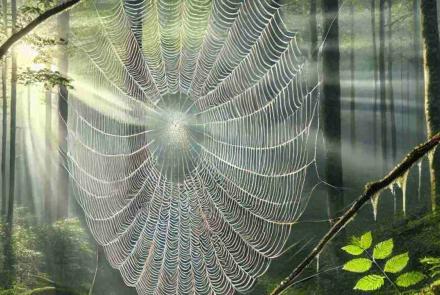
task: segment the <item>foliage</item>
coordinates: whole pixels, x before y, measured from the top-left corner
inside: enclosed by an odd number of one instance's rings
[[[352,237],[351,244],[342,247],[342,250],[353,256],[358,256],[363,254],[366,257],[351,259],[343,265],[343,270],[355,273],[365,273],[371,270],[373,263],[380,273],[367,274],[359,279],[354,287],[355,290],[366,291],[373,291],[381,289],[385,283],[385,279],[397,287],[406,288],[413,286],[422,281],[426,277],[423,273],[416,271],[412,271],[401,273],[406,267],[409,261],[409,252],[399,254],[387,259],[393,253],[394,243],[392,238],[378,243],[373,248],[372,253],[368,250],[372,247],[373,241],[372,232],[368,232],[359,237]],[[391,274],[398,275],[393,282],[390,276]],[[380,259],[385,262],[382,267],[379,263]]]
[[[16,279],[13,289],[0,290],[0,295],[25,294],[56,294],[75,294],[85,294],[89,288],[95,265],[94,254],[88,236],[77,219],[71,219],[61,220],[51,225],[37,225],[33,217],[20,208],[16,208],[18,211],[14,220],[13,243],[13,249],[16,260]],[[3,247],[2,243],[3,227],[0,223],[0,247]],[[0,258],[0,272],[3,264]]]
[[[57,283],[63,284],[63,286],[78,289],[88,289],[88,285],[93,274],[94,262],[94,250],[91,249],[87,234],[81,226],[77,219],[66,219],[58,221],[54,225],[40,227],[37,232],[39,247],[43,251],[45,258],[45,262],[41,269],[47,274]]]
[[[49,90],[56,86],[65,86],[68,88],[73,89],[72,82],[72,80],[63,76],[60,72],[47,69],[33,70],[28,68],[27,71],[23,72],[18,75],[18,81],[25,85],[28,85],[36,83],[43,83],[44,87]]]

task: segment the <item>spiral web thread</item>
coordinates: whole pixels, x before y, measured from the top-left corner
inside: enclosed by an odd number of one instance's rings
[[[120,271],[125,283],[136,288],[139,294],[227,294],[250,291],[259,276],[267,270],[270,260],[282,254],[292,226],[304,211],[308,198],[304,192],[307,172],[316,162],[314,129],[317,123],[318,87],[306,72],[307,64],[298,47],[295,33],[289,31],[283,22],[280,1],[274,0],[184,0],[117,0],[99,1],[85,1],[72,12],[71,42],[75,48],[69,71],[75,82],[75,90],[69,94],[68,135],[67,160],[75,195],[85,214],[88,225],[98,243],[103,246],[109,263]]]

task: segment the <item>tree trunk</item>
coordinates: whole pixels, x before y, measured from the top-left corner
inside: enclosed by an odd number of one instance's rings
[[[4,273],[5,281],[4,285],[7,290],[13,286],[15,279],[15,257],[13,249],[12,234],[14,206],[15,190],[15,159],[16,155],[15,151],[16,131],[16,104],[17,68],[16,53],[12,49],[11,56],[11,97],[10,130],[10,156],[9,191],[8,208],[6,217],[4,251]],[[16,29],[17,7],[16,0],[11,0],[11,22],[12,34],[14,34]]]
[[[3,98],[2,107],[2,132],[1,155],[1,184],[2,188],[1,195],[1,217],[3,221],[6,218],[7,204],[7,191],[6,172],[6,168],[7,138],[7,67],[7,61],[6,57],[3,58],[2,73],[2,100]],[[8,30],[7,26],[8,22],[7,13],[8,13],[7,4],[7,0],[2,0],[2,9],[4,26],[3,31],[6,37],[8,34]]]
[[[387,145],[388,134],[387,133],[387,122],[386,118],[387,112],[386,96],[385,73],[385,0],[380,0],[380,13],[379,36],[379,68],[380,102],[381,124],[381,135],[382,155],[384,166],[384,170],[386,170],[386,164],[388,152]]]
[[[388,98],[390,105],[391,129],[391,144],[392,156],[393,164],[397,157],[397,133],[396,129],[395,108],[394,96],[393,79],[393,57],[392,34],[392,0],[387,0],[388,10],[388,94]]]
[[[371,0],[371,22],[372,34],[373,56],[373,60],[374,64],[373,68],[374,80],[374,97],[373,116],[374,114],[373,123],[373,134],[374,154],[377,155],[378,146],[377,133],[377,124],[378,118],[377,120],[378,108],[378,93],[377,89],[378,89],[377,85],[378,77],[378,70],[377,49],[376,26],[376,0]]]
[[[416,116],[416,129],[417,139],[420,140],[425,136],[425,130],[423,120],[423,116],[421,99],[419,99],[420,89],[420,73],[421,69],[420,46],[421,42],[420,37],[421,28],[420,27],[421,20],[420,19],[420,0],[413,0],[413,12],[414,16],[413,25],[414,36],[413,34],[414,64],[414,76],[415,84],[414,93]]]
[[[51,142],[52,132],[52,94],[50,90],[46,90],[46,94],[45,125],[45,147],[46,169],[45,176],[44,199],[43,210],[45,219],[47,223],[51,223],[54,219],[54,211],[55,205],[53,201],[53,196],[51,188],[52,176],[52,165],[51,156],[53,151]]]
[[[350,91],[350,123],[351,139],[351,143],[352,147],[355,147],[356,141],[356,131],[355,108],[355,53],[354,49],[355,43],[354,20],[354,15],[355,5],[352,0],[350,9],[351,21],[350,42],[351,40],[350,61],[350,78],[351,82]]]
[[[323,58],[323,94],[324,98],[322,107],[323,119],[323,130],[326,142],[325,149],[326,168],[325,173],[327,182],[337,188],[343,187],[343,176],[341,154],[341,106],[340,71],[339,30],[338,8],[338,0],[323,0],[322,5],[322,11],[324,18],[323,30],[327,36],[323,49],[322,60]],[[332,218],[336,217],[338,211],[343,208],[344,204],[343,194],[339,190],[332,187],[328,191],[328,203],[329,217]]]
[[[13,49],[11,53],[12,58],[11,73],[11,100],[10,123],[10,157],[9,162],[10,166],[9,181],[9,195],[7,217],[7,224],[12,227],[15,192],[15,171],[16,149],[16,123],[17,87],[17,67],[16,54]],[[15,33],[16,19],[17,8],[16,4],[16,0],[12,0],[11,3],[12,27],[12,33]]]
[[[436,0],[423,0],[421,3],[422,25],[422,30],[424,41],[424,56],[425,90],[425,112],[427,127],[428,137],[440,131],[440,52],[439,33],[437,23],[437,4]],[[439,149],[429,157],[431,182],[431,198],[433,211],[439,205],[438,198],[440,191],[440,158]]]
[[[315,62],[317,61],[318,49],[318,42],[317,21],[317,4],[316,0],[310,0],[310,13],[309,17],[310,35],[311,40],[310,41],[310,59]]]
[[[58,141],[59,149],[63,154],[61,157],[61,163],[59,167],[59,173],[58,178],[59,184],[59,188],[57,200],[57,219],[67,218],[68,214],[69,202],[69,177],[66,169],[67,165],[67,158],[63,155],[67,155],[67,134],[68,106],[68,91],[66,86],[62,85],[59,89],[58,102],[58,108],[59,114],[58,118],[59,142]],[[59,38],[68,42],[69,21],[70,19],[69,12],[64,12],[58,16],[58,24]],[[60,50],[60,54],[58,62],[58,69],[63,75],[67,75],[68,69],[68,55],[66,46],[63,46]]]

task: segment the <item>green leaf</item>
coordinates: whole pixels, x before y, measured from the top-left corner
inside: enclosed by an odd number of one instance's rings
[[[344,264],[343,269],[343,270],[351,272],[360,273],[366,272],[367,271],[371,268],[372,264],[372,262],[370,259],[364,258],[359,258],[351,260]]]
[[[354,290],[368,291],[372,291],[380,289],[384,284],[384,276],[376,275],[368,275],[363,277],[355,284]]]
[[[402,254],[394,256],[387,261],[384,268],[384,271],[390,273],[397,273],[403,270],[406,266],[408,264],[409,258],[408,252]]]
[[[360,239],[360,245],[363,249],[367,249],[371,247],[373,239],[372,240],[372,235],[371,231],[362,235]]]
[[[396,280],[396,284],[400,287],[409,287],[414,285],[422,281],[425,277],[425,276],[423,273],[415,271],[411,272],[408,272],[400,275]]]
[[[374,247],[373,254],[373,258],[377,260],[384,259],[391,255],[392,253],[394,244],[393,243],[393,239],[390,239],[379,243]]]
[[[365,250],[360,247],[355,245],[348,245],[341,248],[343,250],[349,254],[356,256],[357,256],[363,253],[364,251]]]

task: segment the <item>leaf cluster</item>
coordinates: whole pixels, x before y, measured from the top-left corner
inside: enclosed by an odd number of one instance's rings
[[[378,290],[384,286],[386,278],[397,287],[406,288],[415,285],[424,280],[425,276],[423,273],[416,271],[409,271],[402,273],[408,264],[409,259],[409,252],[393,255],[394,245],[393,238],[380,242],[373,246],[372,232],[368,232],[359,237],[352,237],[351,243],[341,249],[352,256],[360,256],[350,260],[343,265],[343,270],[355,273],[365,273],[373,269],[373,264],[379,273],[373,272],[362,277],[358,280],[354,287],[355,290],[366,291],[366,292]],[[390,277],[392,275],[397,276],[393,281]]]
[[[26,71],[19,73],[17,78],[19,82],[25,85],[29,85],[37,83],[43,83],[45,88],[49,90],[56,86],[64,86],[70,89],[73,89],[72,80],[64,76],[58,71],[53,71],[48,69],[32,70],[28,68]]]

